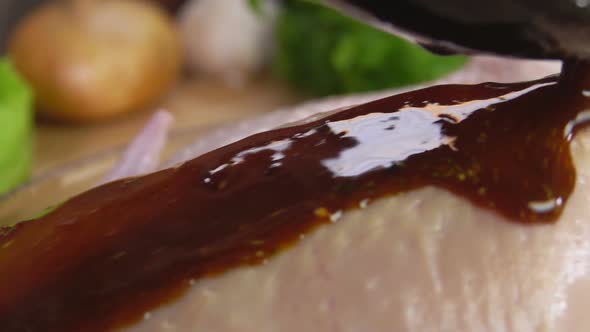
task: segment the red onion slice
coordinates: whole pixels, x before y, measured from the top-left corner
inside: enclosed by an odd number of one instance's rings
[[[155,113],[137,136],[133,140],[124,153],[122,158],[112,171],[104,178],[103,183],[111,182],[118,179],[140,175],[156,171],[160,163],[160,156],[162,151],[166,144],[168,132],[174,120],[173,116],[167,111],[160,110]]]

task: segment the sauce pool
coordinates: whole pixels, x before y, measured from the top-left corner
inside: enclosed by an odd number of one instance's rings
[[[263,263],[278,252],[296,244],[300,236],[320,225],[337,222],[343,211],[361,208],[373,200],[429,186],[437,186],[464,197],[475,205],[495,211],[511,221],[532,224],[556,222],[574,188],[576,177],[569,150],[569,144],[578,128],[590,117],[590,98],[584,87],[590,87],[590,65],[570,61],[565,65],[562,75],[525,83],[436,86],[386,98],[351,108],[310,123],[264,132],[211,152],[177,167],[142,177],[122,180],[96,188],[70,200],[48,216],[0,231],[0,330],[5,331],[104,331],[127,325],[142,317],[144,312],[173,300],[189,288],[192,280],[215,275],[237,267]]]

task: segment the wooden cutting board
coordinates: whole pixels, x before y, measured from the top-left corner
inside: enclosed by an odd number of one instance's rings
[[[192,128],[197,132],[205,132],[214,127],[267,113],[280,107],[295,104],[303,99],[291,91],[282,83],[268,78],[262,78],[238,88],[228,86],[220,82],[185,79],[158,105],[152,109],[118,118],[109,122],[84,126],[76,125],[69,125],[39,121],[37,130],[34,174],[38,175],[76,160],[87,157],[109,148],[127,143],[142,127],[156,108],[165,108],[176,117],[175,128]]]

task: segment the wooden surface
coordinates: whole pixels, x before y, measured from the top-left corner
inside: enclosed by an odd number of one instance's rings
[[[155,109],[162,108],[169,110],[176,117],[175,128],[192,128],[197,132],[205,132],[213,127],[263,114],[283,106],[294,104],[302,100],[281,83],[267,79],[259,79],[240,88],[231,88],[219,82],[200,80],[184,80],[157,106],[150,110],[115,119],[110,122],[83,126],[73,126],[42,121],[38,122],[34,174],[38,175],[84,157],[90,156],[104,150],[127,143],[142,127]]]

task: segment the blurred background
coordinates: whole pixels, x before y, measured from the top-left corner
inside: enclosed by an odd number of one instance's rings
[[[167,110],[175,119],[172,131],[188,132],[195,138],[211,129],[270,112],[278,108],[319,97],[400,87],[431,80],[461,68],[468,59],[457,56],[438,57],[412,44],[347,18],[312,1],[244,0],[1,0],[0,5],[0,196],[9,194],[16,188],[74,162],[128,143],[141,129],[157,110]]]

